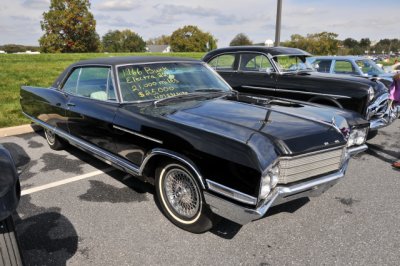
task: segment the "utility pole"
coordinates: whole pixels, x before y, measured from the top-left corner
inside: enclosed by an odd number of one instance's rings
[[[282,4],[282,0],[277,0],[277,9],[276,24],[275,41],[275,46],[279,46],[280,44],[280,40],[281,22]]]

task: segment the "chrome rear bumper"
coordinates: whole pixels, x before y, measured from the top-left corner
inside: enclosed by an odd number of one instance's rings
[[[291,185],[279,185],[272,191],[266,199],[258,203],[255,208],[244,207],[207,192],[204,192],[205,201],[210,206],[212,211],[218,215],[242,225],[261,218],[266,214],[270,207],[277,205],[303,197],[311,197],[318,196],[334,185],[345,175],[350,157],[367,149],[367,145],[363,145],[358,147],[348,149],[345,161],[339,171],[320,177]]]

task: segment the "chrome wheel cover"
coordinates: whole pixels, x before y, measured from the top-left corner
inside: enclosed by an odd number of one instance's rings
[[[55,133],[47,129],[45,129],[45,133],[46,137],[47,140],[50,145],[54,145],[55,141]]]
[[[173,209],[176,213],[183,217],[188,218],[192,218],[198,213],[200,208],[201,198],[199,190],[192,176],[185,171],[175,168],[170,170],[165,174],[164,182],[164,190],[169,204]]]

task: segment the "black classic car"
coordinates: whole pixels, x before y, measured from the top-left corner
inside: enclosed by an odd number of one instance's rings
[[[305,60],[312,55],[300,49],[283,47],[242,46],[217,49],[206,54],[203,60],[211,66],[237,91],[294,99],[328,105],[355,111],[371,122],[370,129],[374,130],[391,124],[396,118],[400,110],[389,108],[389,94],[386,86],[375,79],[344,75],[331,75],[318,72]]]
[[[50,88],[22,86],[20,94],[22,110],[27,117],[44,128],[47,141],[51,148],[60,149],[67,143],[74,145],[118,168],[155,185],[157,198],[166,217],[183,229],[198,233],[210,229],[218,215],[243,225],[262,217],[271,206],[302,197],[318,195],[337,182],[345,173],[350,156],[366,149],[365,140],[369,123],[358,114],[337,109],[322,108],[294,101],[280,100],[237,93],[211,68],[203,62],[191,59],[156,57],[111,57],[78,62],[67,68]]]
[[[18,240],[15,233],[15,228],[12,214],[16,209],[20,199],[21,193],[19,179],[13,158],[8,150],[4,146],[0,144],[0,218],[0,265],[22,265],[22,260],[18,243]]]

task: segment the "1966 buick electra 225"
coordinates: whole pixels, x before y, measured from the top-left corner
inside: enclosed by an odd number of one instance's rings
[[[73,64],[64,71],[50,88],[22,86],[20,94],[22,110],[27,117],[44,128],[47,141],[52,149],[61,149],[67,142],[122,170],[153,184],[162,210],[166,217],[176,225],[186,230],[197,233],[203,232],[211,228],[219,215],[242,225],[262,217],[270,207],[298,198],[318,195],[330,187],[344,176],[350,156],[366,149],[365,140],[369,124],[358,113],[295,101],[270,98],[235,92],[207,63],[191,59],[156,57],[111,57],[84,61]]]

